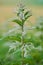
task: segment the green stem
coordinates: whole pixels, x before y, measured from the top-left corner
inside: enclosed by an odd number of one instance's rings
[[[21,42],[23,47],[22,50],[22,65],[24,65],[24,38],[23,34],[24,30],[23,31],[24,25],[22,25],[22,37]]]

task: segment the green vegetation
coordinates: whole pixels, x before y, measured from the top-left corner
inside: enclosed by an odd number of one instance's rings
[[[27,22],[28,18],[32,16],[32,14],[30,10],[29,11],[25,10],[25,7],[21,4],[20,3],[20,7],[17,13],[17,17],[15,18],[11,18],[8,22],[12,23],[11,22],[17,23],[15,27],[14,25],[14,29],[11,30],[2,36],[1,34],[0,37],[0,65],[43,65],[43,17],[39,17],[36,22],[37,23],[32,26],[30,25],[30,27],[25,25],[25,23],[29,23]],[[30,23],[31,25],[31,22],[29,22]]]

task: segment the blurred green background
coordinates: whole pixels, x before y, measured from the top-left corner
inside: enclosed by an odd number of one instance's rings
[[[21,1],[25,4],[28,5],[37,5],[41,6],[42,5],[43,7],[43,0],[4,0],[0,0],[0,4],[5,5],[13,5],[17,4]]]

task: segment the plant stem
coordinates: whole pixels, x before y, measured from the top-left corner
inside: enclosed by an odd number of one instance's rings
[[[23,27],[24,29],[24,25],[22,25],[22,35],[21,42],[23,47],[22,50],[22,65],[24,65],[24,38],[23,34],[24,30]]]

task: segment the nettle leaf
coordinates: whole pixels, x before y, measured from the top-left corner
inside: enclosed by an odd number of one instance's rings
[[[18,19],[15,19],[11,22],[15,22],[21,26],[22,26],[22,21]]]
[[[31,14],[27,14],[29,15],[25,16],[25,21],[30,17],[33,15]]]
[[[28,11],[26,12],[25,12],[24,16],[28,15],[29,11]]]
[[[24,15],[25,19],[25,22],[29,17],[33,16],[32,15],[30,11],[26,11]]]

